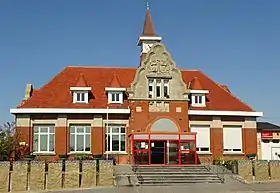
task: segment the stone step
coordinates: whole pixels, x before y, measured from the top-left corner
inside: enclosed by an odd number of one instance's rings
[[[155,184],[159,185],[157,184],[164,185],[177,184],[181,184],[198,183],[220,183],[222,182],[218,179],[204,180],[205,179],[194,180],[190,179],[186,179],[184,180],[175,180],[177,181],[171,180],[163,180],[159,181],[151,180],[139,181],[139,184],[142,185],[146,185],[150,184],[151,185]]]
[[[190,175],[160,175],[162,176],[154,175],[138,175],[139,178],[144,178],[159,179],[165,178],[174,179],[178,179],[193,178],[217,178],[217,175],[211,174],[197,175],[194,174]]]
[[[161,171],[157,172],[149,171],[142,172],[136,171],[135,174],[138,175],[156,175],[154,176],[163,175],[174,175],[178,174],[185,175],[200,175],[215,174],[208,171],[193,172],[189,171],[173,172],[175,171],[169,172]]]

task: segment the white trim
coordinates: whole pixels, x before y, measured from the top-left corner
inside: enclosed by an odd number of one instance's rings
[[[140,35],[139,40],[157,40],[161,41],[162,39],[162,37],[158,36],[141,36]]]
[[[91,91],[91,87],[70,87],[70,90],[73,91]]]
[[[190,90],[190,93],[197,94],[207,94],[210,92],[207,90]]]
[[[221,116],[246,116],[261,117],[263,116],[263,112],[258,112],[242,111],[223,111],[207,110],[189,110],[188,113],[190,115],[204,115]]]
[[[75,108],[19,108],[17,109],[10,109],[10,113],[12,114],[31,113],[53,113],[64,114],[62,113],[70,114],[75,113],[80,114],[78,113],[91,114],[95,113],[98,114],[103,114],[107,113],[112,114],[128,114],[130,113],[130,109],[129,108],[125,109],[105,109],[107,108],[102,109],[84,108],[85,109]]]
[[[126,88],[115,88],[111,87],[107,87],[106,86],[105,91],[126,91]]]

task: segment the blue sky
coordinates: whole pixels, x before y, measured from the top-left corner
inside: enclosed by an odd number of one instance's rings
[[[46,83],[66,66],[71,65],[95,65],[133,67],[138,67],[140,48],[135,44],[142,30],[145,11],[145,0],[56,0],[41,1],[35,0],[0,0],[0,64],[1,68],[0,85],[1,90],[0,111],[0,123],[14,119],[9,113],[9,109],[15,107],[23,98],[26,83],[31,83],[38,88]],[[176,0],[172,1],[150,0],[152,17],[157,33],[161,35],[165,44],[180,68],[201,70],[219,83],[228,85],[232,92],[255,109],[264,112],[263,120],[280,124],[279,104],[280,62],[280,1],[276,0],[236,0],[232,1],[218,0]]]

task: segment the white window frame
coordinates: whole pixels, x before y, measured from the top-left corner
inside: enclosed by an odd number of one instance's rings
[[[70,153],[90,153],[91,151],[91,126],[89,125],[70,125],[69,130],[69,145]],[[84,145],[83,149],[85,149],[82,151],[78,151],[77,148],[77,136],[81,136],[79,135],[83,136],[83,141]],[[75,140],[74,143],[74,150],[71,150],[71,136],[73,135]],[[86,150],[86,136],[89,136],[89,141],[90,147],[89,145],[89,150]],[[85,131],[81,132],[77,132],[78,129],[82,129]],[[74,129],[74,132],[71,132],[72,128]],[[90,131],[87,131],[88,130]]]
[[[192,106],[201,107],[207,106],[206,105],[206,98],[205,94],[192,94],[191,97],[192,97],[191,100]],[[201,98],[201,102],[200,100]]]
[[[55,151],[55,126],[53,125],[34,125],[33,128],[33,153],[54,153]],[[41,139],[42,135],[47,135],[47,138],[48,146],[46,151],[41,151]],[[53,150],[50,150],[50,137],[53,136]],[[37,147],[37,152],[34,148],[35,146],[35,135],[38,136]],[[47,129],[47,132],[42,132],[41,130],[43,129]],[[38,128],[38,132],[34,132],[37,130]]]
[[[196,150],[198,154],[207,154],[211,153],[211,147],[210,130],[210,126],[208,125],[191,125],[191,132],[196,132]]]
[[[168,79],[157,79],[159,78],[151,79],[149,77],[148,82],[148,96],[146,97],[153,99],[164,99],[170,98],[170,88],[169,83],[170,85],[170,80]],[[160,96],[157,96],[157,89],[158,85],[160,88]],[[164,88],[167,87],[167,94],[165,97],[164,92]],[[152,86],[152,91],[150,91],[150,86]],[[151,98],[150,96],[151,94]]]
[[[88,103],[88,91],[73,91],[73,103]],[[80,96],[79,98],[79,95],[84,95],[84,100],[81,100],[82,97]]]
[[[243,151],[242,144],[243,146],[242,133],[243,129],[242,126],[223,126],[223,152],[226,154],[239,154],[243,152]]]
[[[124,125],[113,124],[109,124],[107,125],[106,126],[106,133],[105,138],[106,152],[104,153],[126,153],[126,148],[127,150],[126,144],[127,146],[126,131],[126,126]],[[119,139],[119,150],[113,150],[113,135],[118,135]],[[125,140],[125,149],[123,150],[121,150],[121,136],[124,136]],[[116,128],[120,131],[116,133],[114,132],[113,131],[114,128]],[[122,130],[123,128],[125,132],[123,133],[121,132]],[[110,137],[110,141],[109,138],[107,136],[109,135]]]
[[[115,104],[122,104],[123,102],[123,92],[119,92],[115,91],[112,92],[111,90],[109,93],[108,91],[108,103]],[[113,100],[113,95],[115,95],[119,95],[119,100],[118,100]],[[115,97],[115,99],[116,99],[116,96]]]

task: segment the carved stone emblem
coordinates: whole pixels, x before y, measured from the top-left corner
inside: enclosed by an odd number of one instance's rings
[[[156,59],[149,61],[147,67],[148,74],[163,75],[171,75],[171,66],[169,61],[167,60],[159,59]]]

